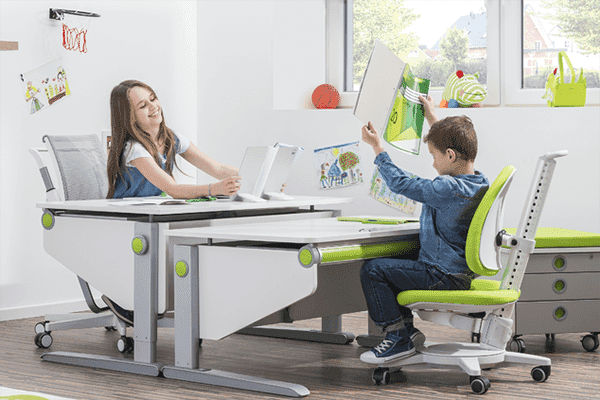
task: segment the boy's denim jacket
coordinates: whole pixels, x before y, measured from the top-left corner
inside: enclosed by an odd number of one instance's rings
[[[489,187],[488,179],[478,171],[473,174],[453,176],[441,175],[432,180],[415,177],[411,178],[408,174],[392,162],[387,152],[382,152],[374,159],[380,174],[391,191],[398,193],[423,204],[420,219],[420,245],[419,260],[430,265],[434,265],[452,275],[463,274],[474,276],[467,265],[465,257],[465,248],[468,229],[475,211],[481,200]]]

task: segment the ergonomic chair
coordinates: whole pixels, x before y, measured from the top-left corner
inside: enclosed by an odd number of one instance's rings
[[[105,198],[108,188],[108,181],[106,173],[106,158],[100,142],[96,134],[72,136],[44,136],[42,140],[47,148],[32,148],[28,149],[37,163],[45,188],[47,201],[81,200]],[[133,352],[133,339],[126,336],[126,325],[122,322],[106,307],[101,307],[97,305],[89,285],[85,280],[78,276],[78,280],[87,305],[94,314],[84,313],[54,314],[45,316],[45,321],[37,323],[35,327],[36,335],[34,341],[39,348],[49,348],[53,341],[51,331],[103,327],[109,330],[118,330],[122,337],[117,342],[117,348],[122,352]],[[42,224],[46,227],[47,221],[42,220]]]
[[[536,365],[531,371],[532,379],[541,382],[545,381],[551,374],[551,360],[545,357],[506,351],[507,343],[511,340],[513,321],[512,316],[515,305],[520,295],[520,288],[530,254],[534,250],[536,230],[556,162],[555,158],[567,155],[567,151],[546,154],[539,158],[533,179],[517,231],[515,235],[508,234],[502,229],[504,200],[516,170],[511,166],[504,168],[485,194],[473,217],[467,236],[466,247],[466,258],[469,268],[478,276],[494,276],[502,269],[500,247],[507,246],[511,249],[501,282],[479,278],[473,280],[469,290],[455,291],[418,290],[404,291],[397,296],[398,303],[414,311],[421,319],[468,331],[480,337],[480,343],[446,343],[436,344],[428,342],[416,347],[416,353],[409,357],[380,364],[373,372],[372,379],[377,384],[388,383],[390,379],[390,368],[414,366],[429,368],[459,368],[470,376],[470,387],[475,394],[484,394],[490,387],[490,381],[480,373],[482,369],[528,364]]]

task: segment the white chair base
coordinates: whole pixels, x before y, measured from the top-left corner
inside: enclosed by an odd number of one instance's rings
[[[373,373],[373,381],[377,384],[389,383],[389,368],[413,367],[418,368],[460,369],[470,376],[473,391],[482,395],[489,387],[489,381],[480,375],[482,369],[507,367],[522,364],[535,365],[531,373],[532,377],[537,381],[545,381],[550,374],[551,359],[545,357],[496,349],[481,343],[443,343],[439,344],[427,342],[422,346],[417,346],[417,354],[401,359],[379,364],[377,369]]]

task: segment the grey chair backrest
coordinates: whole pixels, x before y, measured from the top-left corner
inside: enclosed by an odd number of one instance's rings
[[[94,133],[87,135],[45,135],[42,139],[46,144],[61,180],[65,200],[82,200],[106,198],[108,192],[107,159],[99,139]]]

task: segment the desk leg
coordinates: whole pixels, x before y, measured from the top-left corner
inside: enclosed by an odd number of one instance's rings
[[[199,321],[198,252],[196,246],[176,245],[174,249],[175,279],[175,365],[167,365],[162,368],[163,377],[167,378],[261,392],[296,397],[303,397],[310,394],[307,388],[301,385],[215,370],[203,368],[199,368]]]
[[[357,344],[363,347],[367,347],[372,348],[377,346],[380,344],[384,337],[380,330],[373,322],[369,317],[368,319],[368,335],[360,335],[356,338]]]
[[[322,317],[322,330],[305,329],[293,327],[278,327],[262,326],[250,327],[242,329],[236,333],[241,334],[266,337],[297,340],[308,341],[332,344],[339,344],[344,345],[352,342],[355,337],[353,333],[341,331],[342,327],[342,316],[332,316],[328,317]]]
[[[54,352],[43,354],[42,359],[46,361],[82,366],[153,376],[158,376],[162,365],[156,363],[157,314],[158,303],[157,295],[158,285],[158,254],[159,246],[158,223],[135,223],[135,237],[144,237],[145,245],[143,251],[135,256],[134,275],[134,360],[96,355],[67,352]]]
[[[134,294],[134,361],[152,363],[156,361],[157,322],[158,302],[158,269],[159,231],[157,223],[136,223],[134,236],[144,238],[147,242],[147,248],[135,255],[134,283],[135,281]]]

